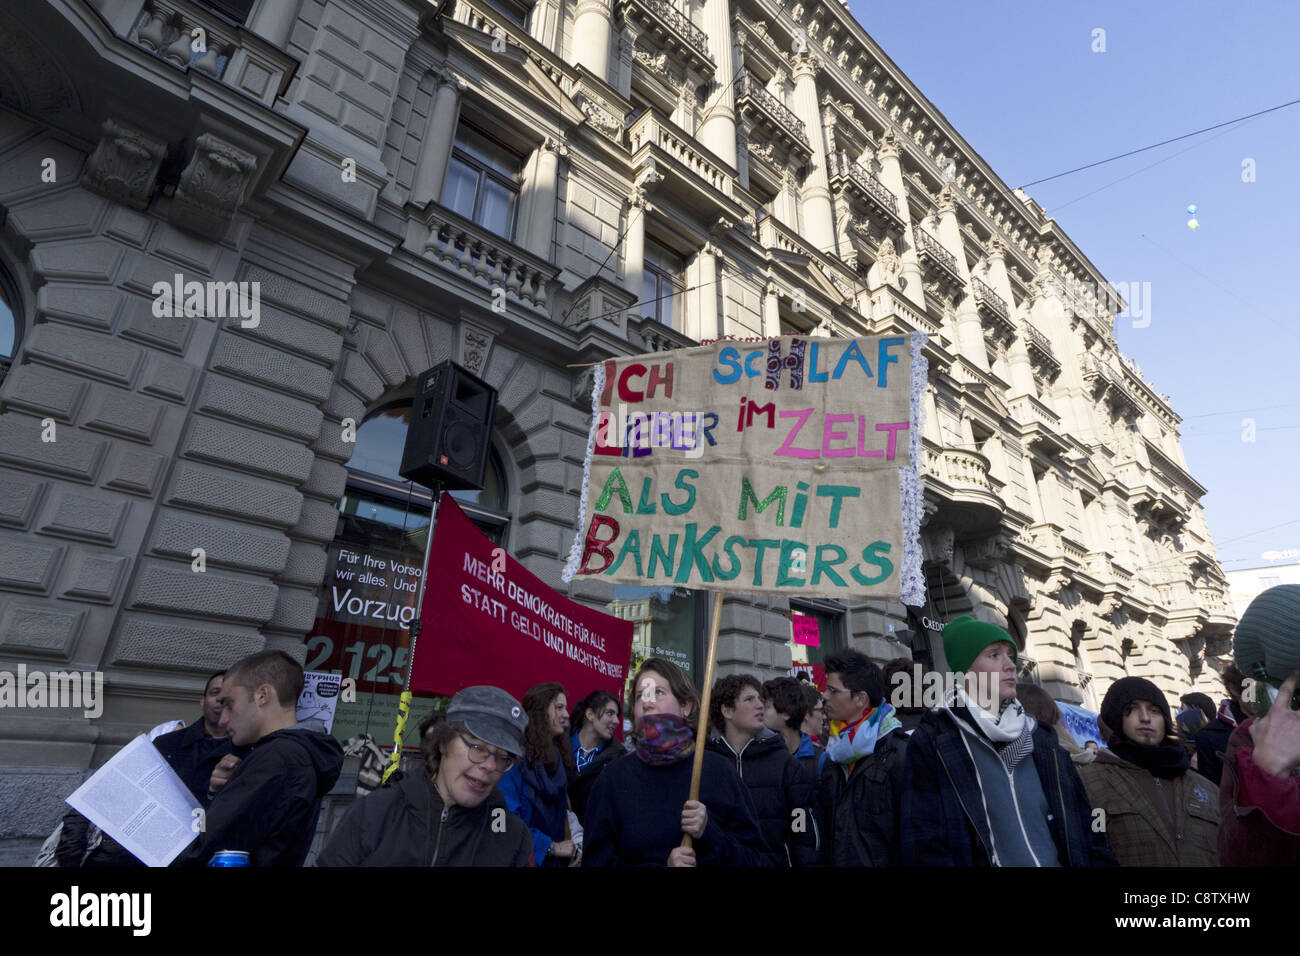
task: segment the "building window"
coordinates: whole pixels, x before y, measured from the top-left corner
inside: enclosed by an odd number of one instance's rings
[[[325,576],[315,624],[307,642],[306,670],[334,672],[356,681],[356,701],[338,703],[333,732],[340,741],[366,732],[382,745],[389,745],[409,652],[410,634],[430,525],[432,500],[428,490],[402,479],[398,474],[411,408],[409,398],[377,410],[358,429],[345,492],[341,500],[335,538],[327,548]],[[511,516],[507,506],[507,485],[499,456],[492,452],[483,490],[451,492],[462,509],[491,540],[505,547]],[[415,699],[404,745],[417,747],[415,728],[420,716],[435,708],[435,697]]]
[[[3,382],[17,349],[19,334],[18,316],[19,312],[17,296],[7,274],[0,268],[0,382]]]
[[[681,258],[662,245],[647,238],[645,244],[641,305],[643,317],[653,319],[664,325],[680,331],[683,327],[683,282],[684,264]]]
[[[845,617],[843,607],[833,601],[791,600],[792,632],[789,642],[793,672],[804,671],[820,690],[825,691],[825,675],[824,664],[827,656],[844,646],[844,629]],[[798,632],[797,627],[805,633],[805,640],[814,639],[816,643],[796,643],[795,636]],[[805,620],[796,621],[796,616]]]
[[[440,204],[506,239],[513,239],[520,188],[522,160],[517,154],[471,126],[462,123],[457,132]]]
[[[213,10],[234,22],[240,24],[245,24],[254,4],[254,0],[200,0],[201,5]],[[276,2],[276,0],[265,0],[265,2]]]
[[[627,675],[628,685],[643,661],[650,657],[664,658],[682,667],[698,688],[703,680],[704,635],[707,631],[709,599],[706,593],[670,586],[645,586],[613,584],[613,601],[606,605],[607,614],[633,622],[633,637],[631,663]]]

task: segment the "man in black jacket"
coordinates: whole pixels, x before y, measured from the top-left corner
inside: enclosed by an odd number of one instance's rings
[[[247,748],[233,749],[227,728],[221,725],[222,708],[220,703],[225,672],[219,672],[209,677],[201,701],[202,713],[200,718],[185,728],[158,737],[153,743],[202,806],[206,807],[211,800],[210,783],[213,771],[224,756],[233,752],[236,757],[243,758]]]
[[[304,684],[302,667],[282,651],[266,651],[244,658],[226,672],[221,697],[221,725],[228,729],[233,746],[251,748],[210,803],[199,838],[177,859],[177,865],[206,865],[215,853],[224,850],[248,851],[253,866],[300,866],[307,856],[314,834],[322,796],[330,790],[340,774],[343,758],[341,746],[316,722],[297,724],[295,709]]]
[[[1217,785],[1221,784],[1222,768],[1222,757],[1226,750],[1229,738],[1237,726],[1249,717],[1241,706],[1243,676],[1234,664],[1228,664],[1221,673],[1229,698],[1223,701],[1216,716],[1197,732],[1193,739],[1196,746],[1197,772]]]
[[[826,657],[826,711],[833,724],[820,789],[832,866],[901,866],[901,848],[898,825],[901,802],[901,785],[907,738],[891,706],[885,700],[881,669],[861,652],[843,649]]]

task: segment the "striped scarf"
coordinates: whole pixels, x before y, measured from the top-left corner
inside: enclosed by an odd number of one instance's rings
[[[1009,774],[1034,750],[1032,734],[1037,725],[1034,718],[1025,713],[1023,706],[1014,698],[1002,702],[999,713],[996,718],[970,698],[962,687],[956,686],[953,702],[969,716],[969,721],[993,746],[999,758]]]

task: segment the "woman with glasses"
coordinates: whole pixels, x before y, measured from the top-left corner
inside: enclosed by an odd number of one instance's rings
[[[602,772],[591,794],[585,818],[586,866],[772,866],[757,824],[753,806],[729,759],[705,751],[698,800],[688,800],[700,701],[692,682],[681,668],[665,659],[647,658],[632,681],[628,709],[634,720],[634,756],[614,762]],[[684,834],[692,836],[692,847],[680,847]]]
[[[536,685],[525,694],[522,705],[529,722],[524,735],[524,756],[502,779],[500,787],[508,808],[522,819],[532,831],[534,858],[538,866],[559,866],[580,865],[581,851],[569,832],[568,809],[568,786],[570,777],[577,774],[567,734],[567,698],[561,684],[549,682]]]
[[[621,708],[618,698],[606,691],[597,689],[577,704],[571,715],[572,736],[571,741],[576,768],[576,776],[570,778],[569,795],[573,811],[580,821],[585,820],[586,806],[595,781],[609,763],[626,755],[627,751],[613,733],[621,721]]]
[[[532,861],[532,843],[527,825],[508,811],[497,784],[522,754],[527,720],[519,703],[503,690],[485,685],[463,689],[452,698],[444,717],[432,717],[421,724],[421,747],[429,773],[403,775],[370,794],[356,799],[335,829],[316,861],[316,866],[529,866]]]

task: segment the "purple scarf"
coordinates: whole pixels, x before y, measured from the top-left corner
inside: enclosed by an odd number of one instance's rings
[[[637,722],[634,743],[636,755],[648,766],[661,766],[678,762],[691,754],[694,747],[694,734],[681,716],[670,714],[651,714],[643,717]]]

